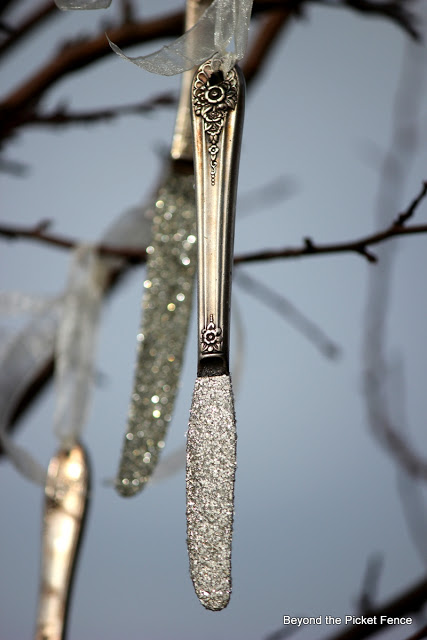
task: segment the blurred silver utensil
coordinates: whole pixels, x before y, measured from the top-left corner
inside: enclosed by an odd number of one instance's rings
[[[87,508],[90,476],[88,457],[82,445],[77,444],[68,450],[62,449],[50,460],[46,478],[42,544],[41,579],[35,640],[64,640],[66,632],[66,623],[72,585]]]

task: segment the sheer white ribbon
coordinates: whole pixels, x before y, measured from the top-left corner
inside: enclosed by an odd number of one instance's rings
[[[93,379],[93,371],[94,351],[100,311],[106,280],[107,268],[91,245],[82,245],[74,251],[56,344],[55,357],[55,380],[57,391],[57,396],[54,420],[54,432],[63,447],[71,447],[79,439],[86,420]]]
[[[30,319],[18,331],[9,329],[3,332],[0,348],[0,443],[17,470],[28,479],[43,486],[45,481],[46,470],[30,453],[13,441],[6,431],[19,401],[29,386],[46,364],[46,354],[54,349],[56,328],[58,321],[61,299],[30,296],[19,292],[0,294],[0,312],[3,317],[26,313],[30,314]]]
[[[93,246],[82,245],[74,251],[66,293],[61,298],[45,299],[18,293],[0,295],[0,308],[9,314],[32,310],[35,314],[30,323],[3,346],[0,361],[13,365],[15,373],[21,373],[19,388],[9,389],[6,376],[0,379],[0,387],[2,398],[0,416],[0,442],[17,469],[27,478],[41,485],[45,483],[45,469],[31,454],[11,440],[5,430],[15,406],[14,395],[18,397],[29,380],[44,362],[46,351],[53,347],[55,351],[55,380],[57,388],[57,397],[54,424],[54,431],[63,447],[73,446],[79,438],[85,423],[93,377],[93,359],[100,308],[108,269],[99,258]],[[55,326],[59,319],[59,326],[55,345]],[[14,378],[12,371],[7,370],[8,377]]]
[[[61,345],[62,358],[69,350],[69,341],[66,336],[74,334],[70,320],[64,317],[63,310],[69,304],[74,318],[79,320],[80,316],[76,310],[81,299],[87,298],[91,285],[83,282],[84,255],[74,256],[67,289],[62,295],[55,297],[46,297],[16,292],[0,292],[0,320],[20,316],[26,320],[20,328],[0,326],[0,443],[13,464],[26,478],[44,486],[46,470],[31,454],[12,440],[7,431],[8,426],[19,404],[29,387],[48,364],[52,357],[57,358],[57,346]],[[152,211],[137,205],[123,213],[107,230],[101,238],[100,243],[143,249],[150,243]],[[117,257],[104,257],[100,266],[100,259],[93,273],[90,267],[85,276],[91,280],[91,272],[96,281],[95,290],[99,292],[99,281],[113,273],[122,266],[124,259]],[[66,403],[59,383],[58,409],[56,415],[56,430],[63,439],[73,439],[73,428],[76,435],[80,434],[83,424],[72,424],[67,417],[65,422],[59,425],[59,415],[65,411]],[[72,364],[64,362],[62,372],[67,371],[81,389],[83,376],[74,370]],[[78,329],[84,343],[97,331],[95,326]],[[92,302],[82,317],[96,318],[98,313]],[[93,366],[88,362],[86,353],[86,371]],[[73,390],[73,398],[78,397],[78,390]],[[61,317],[66,327],[60,329]],[[84,347],[76,345],[76,349],[81,351]],[[65,379],[64,384],[68,388],[70,383]],[[86,256],[88,264],[93,261]],[[57,337],[62,331],[62,338]]]
[[[211,58],[218,61],[218,68],[226,73],[244,56],[247,46],[249,26],[253,0],[214,0],[197,23],[188,31],[172,43],[153,53],[144,56],[136,57],[126,56],[120,48],[109,40],[111,48],[121,57],[152,73],[168,76],[179,74],[192,68]]]
[[[247,46],[250,19],[252,8],[253,0],[214,0],[196,24],[182,36],[169,45],[164,46],[159,50],[145,56],[133,57],[126,56],[120,48],[109,40],[111,48],[121,57],[152,73],[168,76],[179,74],[192,68],[211,58],[217,61],[217,67],[226,73],[244,56]],[[87,0],[57,0],[57,5],[61,8],[82,8],[93,9],[98,2]],[[98,0],[103,6],[107,4]]]

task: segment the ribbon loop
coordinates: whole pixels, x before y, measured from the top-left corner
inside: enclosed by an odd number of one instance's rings
[[[120,48],[109,40],[110,45],[117,55],[152,73],[168,76],[179,74],[199,65],[211,57],[219,61],[219,68],[226,74],[240,60],[244,57],[247,46],[249,26],[253,0],[214,0],[196,24],[182,36],[169,45],[164,46],[159,50],[145,56],[133,57],[126,56]],[[228,51],[231,44],[232,50]]]

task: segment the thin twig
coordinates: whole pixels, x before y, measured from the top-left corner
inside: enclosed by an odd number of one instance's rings
[[[324,640],[362,640],[376,634],[380,631],[389,626],[386,622],[381,622],[381,616],[388,618],[395,618],[410,617],[422,610],[427,601],[427,577],[393,599],[380,606],[375,607],[363,613],[365,618],[372,618],[376,621],[372,624],[352,624],[344,627],[344,631],[339,632],[334,635],[327,636]],[[281,640],[288,637],[288,628],[285,627],[268,636],[265,640]],[[422,640],[425,636],[425,628],[406,640]],[[297,626],[292,628],[299,629]],[[394,627],[397,625],[390,625]]]
[[[368,558],[362,584],[361,592],[356,601],[356,609],[359,615],[365,615],[367,611],[374,609],[378,589],[378,585],[383,566],[384,559],[383,554],[375,553]]]
[[[389,19],[397,25],[402,28],[415,40],[421,41],[421,34],[415,26],[415,15],[407,9],[412,0],[392,0],[388,2],[373,2],[370,0],[343,0],[343,4],[350,8],[363,13],[385,17]]]
[[[25,119],[25,111],[32,110],[47,90],[53,86],[58,80],[87,66],[101,59],[112,52],[104,32],[92,38],[77,41],[64,47],[32,76],[9,94],[0,105],[0,111],[2,122],[0,138],[5,138],[12,134],[13,130]],[[110,29],[108,34],[112,41],[122,47],[126,47],[160,38],[175,37],[181,35],[183,28],[183,11],[165,15],[161,17],[136,23],[129,23]]]
[[[354,253],[363,256],[370,262],[377,262],[376,256],[367,248],[398,236],[411,235],[427,233],[427,224],[406,226],[400,223],[400,220],[409,218],[408,213],[412,216],[418,206],[427,194],[427,182],[424,182],[420,193],[409,206],[407,210],[399,215],[395,222],[382,231],[377,232],[352,241],[327,244],[315,244],[311,239],[306,238],[303,247],[288,248],[267,250],[235,256],[234,260],[235,264],[276,259],[290,259],[327,254]],[[79,245],[81,241],[69,238],[48,232],[46,224],[42,221],[34,226],[29,227],[0,223],[0,236],[12,239],[18,239],[25,238],[35,240],[58,247],[70,249]],[[145,252],[128,247],[118,247],[107,245],[99,245],[98,250],[101,255],[109,255],[123,258],[132,263],[145,262],[146,258]]]
[[[377,258],[367,251],[366,247],[372,244],[377,244],[398,236],[427,233],[427,225],[412,225],[405,227],[398,227],[394,226],[376,234],[368,235],[358,240],[334,244],[316,245],[310,240],[300,247],[268,250],[238,255],[233,259],[235,264],[247,263],[257,261],[266,261],[276,259],[291,259],[328,254],[347,253],[354,253],[364,256],[371,262],[376,262]],[[70,249],[79,245],[81,241],[48,232],[40,232],[38,223],[35,227],[29,227],[0,223],[0,236],[12,239],[30,239],[54,246]],[[144,252],[130,247],[119,247],[108,245],[98,245],[98,250],[101,255],[121,257],[135,264],[146,261],[146,256]]]
[[[371,263],[377,262],[377,256],[367,248],[398,236],[426,233],[427,225],[417,225],[405,226],[406,220],[413,216],[416,210],[427,194],[427,182],[424,182],[419,193],[410,204],[407,210],[399,214],[395,221],[383,230],[363,237],[356,240],[338,243],[324,244],[315,244],[311,238],[305,238],[303,247],[261,251],[235,256],[235,264],[239,263],[277,259],[296,258],[324,254],[349,253],[355,253],[365,257]]]
[[[339,3],[329,0],[255,0],[254,7],[254,11],[258,11],[263,7],[272,9],[279,6],[290,11],[301,13],[305,4],[313,3],[336,8],[349,9],[370,16],[376,16],[384,18],[393,22],[399,27],[403,29],[413,40],[422,41],[421,33],[416,26],[416,14],[407,8],[411,4],[412,0],[390,0],[387,2],[380,2],[376,0],[343,0]]]
[[[0,112],[2,124],[0,130],[0,139],[6,139],[12,135],[17,127],[26,122],[26,111],[33,111],[46,91],[62,78],[100,60],[111,52],[111,50],[103,32],[91,38],[82,39],[63,47],[59,52],[28,79],[10,93],[0,104]],[[315,0],[256,0],[254,7],[254,15],[274,8],[257,38],[256,45],[249,53],[245,62],[247,77],[249,82],[259,70],[263,61],[282,28],[290,16],[299,14],[305,3]],[[175,37],[181,35],[184,23],[183,11],[174,13],[170,13],[159,18],[137,22],[127,21],[120,25],[109,29],[109,37],[122,48],[162,38]],[[397,1],[379,4],[368,0],[346,0],[346,5],[363,13],[381,15],[395,21],[414,37],[419,37],[414,25],[414,16]],[[40,23],[45,16],[54,15],[51,3],[41,7],[17,28],[23,35]]]
[[[160,106],[175,106],[177,101],[176,96],[171,93],[165,93],[145,101],[131,105],[121,105],[88,111],[68,111],[63,107],[59,107],[50,113],[43,113],[35,112],[26,114],[21,124],[24,126],[59,126],[79,124],[85,124],[108,121],[125,115],[150,113]]]
[[[51,233],[47,230],[51,223],[51,220],[43,220],[32,227],[19,227],[11,225],[0,224],[0,236],[12,239],[24,238],[37,240],[43,243],[65,249],[72,249],[80,244],[78,240],[56,234]],[[138,249],[133,249],[130,247],[115,247],[117,246],[98,244],[97,249],[100,255],[123,258],[132,263],[141,263],[146,261],[146,252]]]
[[[393,266],[396,257],[397,245],[382,248],[380,268],[371,271],[367,297],[363,346],[363,384],[367,420],[372,433],[388,455],[414,480],[427,481],[427,458],[411,442],[404,427],[406,421],[403,389],[392,392],[392,369],[389,362],[387,331],[391,301]],[[390,223],[390,206],[401,199],[410,170],[416,156],[417,144],[422,127],[423,115],[423,97],[426,86],[425,70],[426,54],[407,41],[403,57],[393,111],[391,143],[384,157],[380,173],[378,200],[376,210],[376,224],[380,227]],[[426,182],[417,196],[390,226],[398,228],[414,215],[427,190]]]
[[[271,309],[278,313],[292,326],[307,338],[311,343],[315,345],[324,356],[330,359],[335,359],[339,356],[341,351],[340,347],[327,336],[322,329],[303,313],[291,302],[281,294],[246,273],[237,270],[236,275],[237,283],[247,291],[265,304]]]
[[[378,260],[377,256],[369,251],[367,247],[386,241],[398,236],[422,234],[427,232],[427,225],[412,225],[407,227],[401,226],[393,226],[388,228],[381,232],[365,236],[359,239],[340,243],[322,244],[315,244],[310,238],[306,238],[303,246],[294,248],[289,247],[243,254],[235,256],[234,260],[235,264],[280,259],[292,259],[329,254],[348,253],[355,253],[364,257],[371,263],[376,263]]]
[[[413,200],[407,209],[407,210],[399,214],[397,218],[393,224],[396,226],[401,226],[405,224],[415,213],[419,205],[425,197],[427,193],[427,181],[423,183],[422,188],[420,192]]]
[[[382,616],[383,618],[409,617],[423,608],[427,601],[427,578],[426,578],[393,599],[380,606],[378,606],[365,613],[365,617],[374,618],[375,624],[355,624],[348,627],[342,632],[332,636],[328,636],[327,640],[362,640],[375,634],[380,630],[388,626],[386,622],[381,622]]]
[[[427,625],[425,625],[415,633],[411,635],[407,638],[404,640],[422,640],[427,637]]]
[[[11,28],[9,33],[9,37],[0,44],[0,56],[1,56],[8,52],[36,29],[41,26],[50,18],[59,16],[60,14],[53,0],[48,0],[36,8],[33,12],[28,14],[18,26]]]
[[[275,10],[266,16],[262,23],[252,46],[249,50],[242,64],[242,67],[245,77],[246,82],[249,86],[255,78],[260,76],[260,71],[265,65],[274,46],[282,33],[283,28],[288,25],[292,16],[295,12],[295,9],[283,9]]]

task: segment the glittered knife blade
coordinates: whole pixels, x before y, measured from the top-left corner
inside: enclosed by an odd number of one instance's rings
[[[190,95],[193,71],[183,73],[179,102],[171,151],[171,164],[169,172],[157,194],[154,206],[153,235],[151,246],[147,248],[147,275],[144,287],[142,324],[138,337],[137,360],[127,426],[116,485],[118,492],[125,497],[135,495],[146,485],[156,467],[160,453],[164,446],[168,425],[171,420],[179,381],[191,314],[196,255],[196,238],[195,205]],[[209,5],[211,0],[187,0],[185,30],[191,29]],[[188,42],[189,54],[194,43],[190,38]]]
[[[197,596],[206,608],[212,610],[220,610],[227,606],[231,592],[231,549],[234,506],[234,484],[236,464],[236,428],[233,397],[230,375],[209,377],[197,377],[195,384],[187,436],[187,541],[191,576]]]
[[[134,382],[116,488],[123,496],[130,496],[139,492],[150,478],[165,443],[166,432],[171,419],[179,381],[191,314],[196,262],[196,245],[194,179],[193,175],[177,175],[172,173],[165,184],[159,189],[154,207],[152,244],[147,248],[148,257],[146,279],[144,283],[143,310],[141,329],[137,337],[138,345]]]

